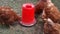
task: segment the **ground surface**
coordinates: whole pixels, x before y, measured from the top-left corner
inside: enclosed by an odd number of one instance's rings
[[[24,27],[18,24],[14,26],[11,26],[10,28],[7,26],[2,25],[4,26],[0,25],[0,34],[43,34],[43,23],[41,18],[40,17],[39,15],[37,19],[37,24],[31,27]],[[39,1],[37,0],[0,0],[0,6],[9,6],[13,8],[16,13],[21,15],[21,8],[23,3],[28,3],[26,2],[34,3],[35,5],[36,1]],[[56,7],[57,5],[60,10],[60,2],[59,4],[60,0],[51,0],[55,3]]]

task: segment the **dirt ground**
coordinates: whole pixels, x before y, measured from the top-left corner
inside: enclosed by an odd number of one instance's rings
[[[10,26],[10,29],[9,27],[4,25],[0,25],[0,34],[43,34],[43,26],[44,24],[40,16],[37,16],[37,20],[36,18],[37,22],[34,26],[30,27],[24,27],[18,24],[13,26]],[[39,0],[0,0],[0,6],[9,6],[13,8],[16,13],[21,15],[21,13],[22,11],[21,12],[22,4],[29,2],[30,3],[37,4],[35,3]],[[59,7],[60,3],[59,4],[60,0],[52,0],[57,7],[58,5],[59,10],[60,9],[60,5]]]

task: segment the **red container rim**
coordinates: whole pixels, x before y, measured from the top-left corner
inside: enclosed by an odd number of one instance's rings
[[[34,5],[31,3],[25,3],[25,5],[24,3],[22,7],[29,9],[34,8]]]

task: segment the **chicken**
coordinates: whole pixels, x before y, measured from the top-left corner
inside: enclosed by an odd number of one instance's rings
[[[52,20],[55,22],[53,23],[60,23],[60,13],[58,9],[51,1],[52,0],[49,0],[49,3],[48,0],[45,6],[45,9],[44,9],[47,16],[48,17]]]
[[[35,14],[39,15],[42,14],[45,4],[45,1],[43,0],[39,0],[39,1],[35,6]]]
[[[15,21],[20,21],[21,19],[21,17],[17,15],[11,7],[1,6],[0,7],[0,24],[4,24],[9,25],[13,24]]]
[[[60,34],[60,24],[56,23],[55,23],[49,18],[47,19],[45,19],[44,30],[44,34]]]

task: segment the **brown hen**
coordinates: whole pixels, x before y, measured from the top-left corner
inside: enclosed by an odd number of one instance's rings
[[[60,13],[58,9],[51,1],[51,0],[49,1],[51,2],[47,2],[45,9],[45,12],[48,18],[49,17],[52,21],[53,19],[54,23],[60,23]]]
[[[45,4],[45,0],[39,0],[35,6],[35,14],[39,15],[42,14],[44,8],[46,3]]]
[[[10,8],[12,7],[0,6],[0,24],[4,24],[9,25],[13,24],[15,21],[20,21],[21,20],[20,16],[19,16],[15,13],[13,9]]]
[[[44,34],[60,34],[60,24],[56,23],[55,23],[50,19],[49,18],[45,20],[44,29]]]

